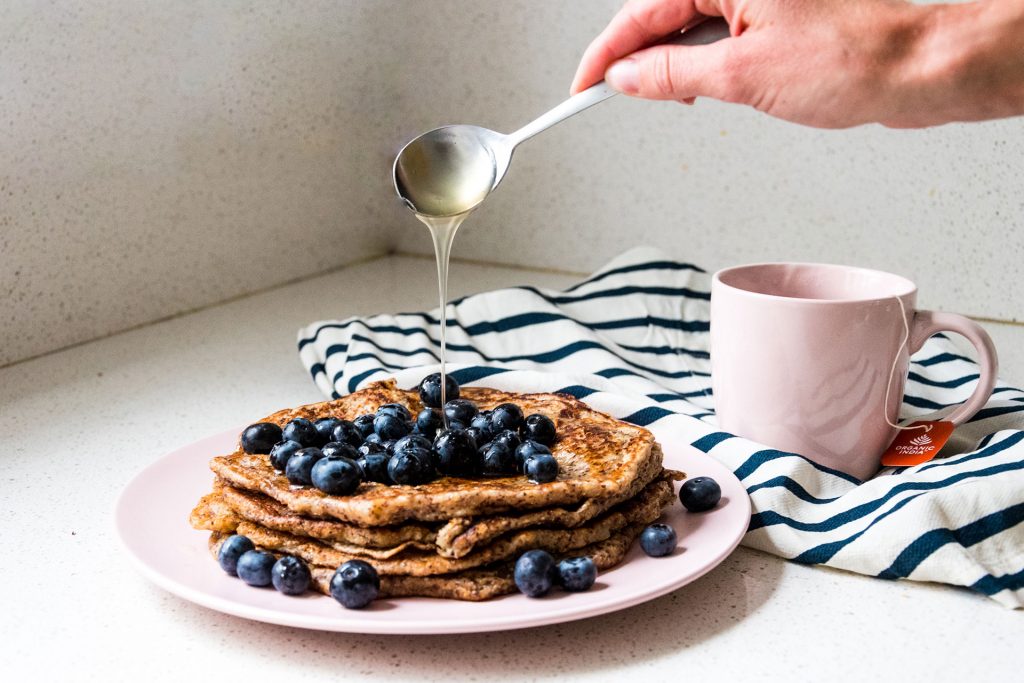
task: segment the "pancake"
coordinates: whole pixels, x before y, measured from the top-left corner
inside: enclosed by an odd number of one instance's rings
[[[646,525],[660,517],[664,508],[674,500],[674,491],[670,481],[659,480],[652,483],[637,496],[584,525],[573,529],[564,529],[540,527],[521,530],[505,535],[461,558],[446,558],[432,550],[424,550],[407,544],[389,552],[337,543],[327,543],[275,530],[241,519],[234,531],[249,538],[256,545],[275,552],[297,556],[312,565],[336,567],[350,559],[362,559],[373,565],[380,575],[428,576],[463,571],[510,559],[528,550],[542,549],[554,552],[564,552],[606,540],[625,528],[637,524]]]
[[[291,515],[285,523],[276,514],[268,517],[259,514],[272,502],[265,498],[255,506],[256,515],[250,516],[244,512],[240,512],[226,501],[228,497],[237,497],[249,503],[249,495],[226,486],[218,485],[212,493],[203,497],[192,511],[189,520],[194,529],[234,534],[241,525],[251,523],[269,531],[281,531],[302,538],[311,537],[344,552],[357,553],[364,559],[387,559],[411,549],[433,552],[436,547],[432,540],[420,542],[403,538],[403,527],[393,528],[379,528],[387,533],[374,539],[381,542],[387,536],[392,536],[392,543],[374,546],[361,545],[348,540],[347,529],[343,528],[339,535],[331,527],[347,527],[343,523],[325,520],[307,519]],[[372,532],[377,529],[365,529]]]
[[[513,578],[513,562],[503,562],[487,567],[443,575],[424,576],[392,575],[381,576],[381,598],[417,597],[427,597],[476,601],[481,601],[516,592],[516,588]],[[620,563],[643,528],[643,525],[631,525],[613,534],[606,540],[589,545],[570,553],[559,553],[555,555],[557,559],[585,555],[591,557],[599,570],[604,571]],[[310,565],[313,581],[311,588],[328,596],[330,580],[338,567]],[[221,544],[226,536],[218,532],[212,532],[209,543],[210,551],[216,557]],[[279,552],[269,551],[278,556]]]
[[[632,485],[619,495],[601,500],[591,500],[570,508],[558,507],[515,515],[502,515],[480,518],[457,518],[440,527],[411,523],[386,527],[362,527],[335,520],[303,517],[292,513],[280,503],[261,494],[237,489],[217,480],[214,486],[215,493],[204,498],[189,520],[194,528],[230,532],[237,526],[238,518],[253,522],[271,529],[327,542],[356,545],[368,550],[378,549],[391,556],[396,548],[409,543],[424,549],[436,545],[436,551],[444,557],[458,558],[466,556],[477,546],[484,545],[505,533],[536,526],[569,528],[576,527],[635,495],[650,483],[654,476],[678,480],[683,477],[682,473],[651,467],[652,473],[646,472]],[[209,509],[200,517],[200,508],[218,507],[211,516]],[[224,518],[236,518],[233,523]]]
[[[223,498],[221,491],[216,489],[212,492],[202,497],[189,515],[189,522],[193,529],[220,532],[229,534],[233,533],[243,518],[236,514]]]
[[[288,510],[299,515],[335,519],[364,527],[391,526],[410,520],[440,522],[561,506],[579,506],[590,500],[601,500],[623,495],[655,462],[659,470],[662,456],[650,432],[591,409],[572,396],[552,394],[517,394],[476,387],[463,387],[460,395],[475,402],[482,409],[489,409],[503,402],[514,402],[527,414],[541,413],[555,421],[558,439],[551,450],[559,465],[558,480],[537,485],[520,476],[490,479],[465,479],[444,477],[424,485],[408,486],[363,483],[355,493],[347,497],[329,496],[313,488],[292,488],[285,477],[273,469],[267,456],[246,454],[239,448],[231,454],[214,458],[210,466],[217,476],[238,489],[258,492],[283,504]],[[340,399],[280,411],[262,420],[283,426],[297,416],[313,420],[332,416],[351,420],[386,403],[402,403],[414,414],[422,408],[417,392],[398,389],[394,381],[379,382]]]
[[[279,502],[261,494],[238,489],[218,481],[215,485],[215,499],[217,505],[226,506],[235,517],[254,522],[271,529],[331,542],[351,544],[366,548],[389,549],[408,543],[414,543],[426,548],[434,547],[437,536],[437,524],[430,526],[425,524],[407,523],[397,526],[375,527],[362,527],[337,520],[304,517],[291,512]],[[224,531],[210,526],[192,525],[197,528]]]
[[[686,476],[681,472],[661,468],[661,456],[650,460],[645,472],[628,488],[616,495],[601,499],[592,499],[572,507],[556,507],[533,511],[518,515],[498,515],[473,519],[459,518],[451,520],[437,532],[436,544],[438,553],[446,557],[460,558],[470,553],[474,548],[485,544],[506,533],[537,526],[565,528],[576,528],[617,505],[635,496],[645,488],[656,478],[677,482]],[[660,446],[655,443],[654,448],[660,452]]]

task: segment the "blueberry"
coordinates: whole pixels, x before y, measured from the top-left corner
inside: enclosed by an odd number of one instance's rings
[[[541,414],[532,414],[526,418],[521,430],[523,434],[524,438],[535,441],[544,445],[550,446],[555,442],[556,436],[556,430],[554,422],[546,416]]]
[[[313,424],[319,436],[321,443],[326,443],[337,439],[332,438],[332,433],[336,426],[342,422],[339,418],[333,417],[327,417],[316,420]]]
[[[382,443],[382,439],[376,433],[372,433],[364,438],[364,444],[369,444],[378,445],[378,446]]]
[[[514,453],[520,445],[522,441],[518,434],[511,430],[505,430],[498,433],[492,438],[492,443],[499,443],[505,446]]]
[[[221,568],[227,573],[231,575],[237,575],[237,566],[239,558],[245,553],[254,549],[255,546],[251,540],[244,536],[238,535],[232,535],[223,542],[218,553],[218,561]]]
[[[391,458],[392,457],[383,452],[370,453],[363,455],[356,461],[363,473],[363,480],[368,481],[390,484],[391,480],[388,474],[388,465]]]
[[[279,471],[284,471],[288,461],[294,454],[302,448],[301,444],[294,441],[281,441],[272,448],[269,458],[273,467]]]
[[[337,569],[330,582],[330,592],[333,597],[346,608],[357,609],[364,607],[373,601],[379,593],[380,583],[378,574],[374,567],[361,560],[348,560]]]
[[[438,436],[445,431],[455,430],[458,431],[463,431],[469,428],[469,423],[457,420],[448,420],[447,428],[438,432]]]
[[[419,393],[422,403],[426,406],[434,408],[440,408],[443,402],[441,388],[441,377],[440,373],[434,373],[424,378],[421,382],[419,389]],[[450,375],[446,375],[445,380],[445,386],[444,399],[449,401],[458,398],[460,394],[458,383]]]
[[[467,430],[447,430],[438,437],[434,444],[434,456],[437,469],[444,475],[456,477],[471,477],[478,473],[480,463],[476,444],[472,437]]]
[[[357,450],[351,445],[347,443],[334,442],[330,442],[321,447],[321,451],[324,457],[344,457],[353,460],[359,457]]]
[[[551,452],[549,448],[534,441],[528,440],[522,442],[515,450],[515,454],[518,467],[522,471],[526,461],[530,457],[535,455],[544,454],[550,455]]]
[[[411,434],[422,436],[432,442],[436,437],[438,430],[433,428],[422,429],[419,425],[414,422]]]
[[[552,455],[544,453],[538,453],[528,457],[525,462],[523,468],[524,473],[528,480],[534,483],[546,483],[554,481],[557,477],[559,469],[557,461]]]
[[[463,431],[470,436],[478,447],[488,444],[490,441],[490,434],[486,431],[479,428],[470,426]]]
[[[304,562],[298,558],[291,556],[284,556],[277,560],[271,568],[271,580],[276,590],[287,595],[298,595],[303,593],[308,589],[312,579],[310,571]]]
[[[492,476],[499,477],[516,475],[518,471],[514,453],[503,444],[491,442],[481,450],[481,468],[483,476]]]
[[[240,441],[244,452],[251,454],[268,454],[275,444],[282,440],[282,430],[278,425],[267,422],[261,422],[246,427],[241,434]]]
[[[379,416],[385,414],[393,415],[400,418],[404,421],[410,421],[412,418],[411,414],[407,407],[401,404],[395,403],[388,403],[379,407],[376,414]]]
[[[324,457],[315,463],[311,471],[311,481],[315,487],[327,494],[343,496],[351,495],[358,487],[362,479],[362,470],[355,461],[346,457]]]
[[[585,556],[562,560],[558,565],[559,583],[567,592],[580,592],[589,590],[596,581],[597,568],[592,558]]]
[[[467,399],[454,399],[447,402],[444,407],[444,413],[449,422],[453,421],[457,421],[468,425],[472,418],[476,416],[478,412],[476,404]]]
[[[689,512],[703,512],[714,508],[719,502],[721,498],[721,489],[718,483],[712,478],[703,476],[690,479],[683,483],[679,493],[680,501]]]
[[[396,441],[392,450],[396,452],[413,447],[421,448],[429,451],[432,447],[432,441],[421,435],[411,434],[401,438]]]
[[[354,425],[362,438],[364,439],[373,433],[373,426],[375,415],[369,414],[358,416],[353,422]]]
[[[237,563],[237,576],[249,585],[258,587],[269,586],[272,582],[271,571],[276,559],[271,553],[255,550],[249,550],[240,556]]]
[[[435,475],[435,470],[430,451],[417,448],[412,448],[395,454],[390,458],[387,467],[388,477],[397,484],[404,485],[418,485],[427,483],[433,480]]]
[[[363,440],[363,436],[354,423],[347,421],[339,421],[337,425],[331,430],[329,441],[333,441],[348,444],[355,447],[361,444]]]
[[[384,450],[386,454],[390,456],[394,454],[394,447],[398,440],[393,439],[391,440],[383,441],[380,445]]]
[[[666,556],[672,553],[675,548],[677,539],[676,532],[671,526],[660,523],[656,523],[650,525],[643,530],[640,537],[640,543],[641,547],[646,554],[653,557],[659,557]]]
[[[512,403],[503,403],[494,408],[492,412],[491,421],[496,431],[506,430],[504,429],[516,430],[520,429],[524,419],[523,413],[520,407]]]
[[[482,445],[492,439],[500,430],[495,429],[492,424],[490,416],[484,413],[480,413],[472,419],[469,424],[469,428],[477,430],[484,437],[482,441],[478,439],[478,444]]]
[[[297,452],[289,459],[285,470],[285,474],[291,484],[295,485],[306,486],[312,485],[311,472],[315,463],[324,457],[320,449],[315,447],[301,449]]]
[[[426,408],[417,415],[416,422],[416,432],[432,440],[436,435],[437,431],[443,427],[441,418],[438,412],[430,408]]]
[[[389,413],[379,413],[374,421],[374,429],[376,434],[383,440],[394,440],[406,435],[411,431],[411,425],[402,417]]]
[[[558,569],[552,556],[544,550],[531,550],[520,556],[516,562],[514,572],[514,580],[520,592],[530,597],[541,597],[549,592],[558,578]]]
[[[303,418],[296,418],[288,423],[283,430],[283,439],[296,441],[306,447],[319,446],[326,442],[321,439],[317,430],[310,420]]]
[[[357,460],[371,454],[384,454],[386,450],[379,441],[375,442],[367,441],[359,446],[357,449]]]

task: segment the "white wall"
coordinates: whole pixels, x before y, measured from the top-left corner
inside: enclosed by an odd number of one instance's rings
[[[216,2],[105,0],[48,3],[16,0],[0,3],[0,364],[299,277],[387,250],[392,239],[379,213],[387,197],[385,168],[397,133],[389,114],[397,55],[387,40],[403,2]]]
[[[388,167],[395,151],[410,135],[444,123],[470,122],[510,131],[564,98],[578,55],[619,5],[618,0],[352,0],[329,2],[153,2],[101,0],[85,3],[11,1],[0,9],[0,365],[389,250],[428,252],[427,234],[391,196]],[[761,259],[811,259],[863,264],[899,271],[920,282],[923,304],[1001,319],[1024,319],[1024,283],[1019,265],[1024,237],[1024,119],[910,132],[871,127],[841,132],[812,131],[711,101],[689,108],[617,98],[523,146],[502,188],[461,231],[456,256],[576,270],[592,269],[633,243],[654,244],[708,268]]]
[[[846,131],[818,131],[779,121],[739,107],[701,100],[695,107],[639,101],[618,97],[520,147],[504,185],[463,229],[454,249],[458,256],[584,270],[593,269],[632,243],[660,245],[679,257],[711,268],[758,260],[821,260],[865,265],[903,273],[920,283],[922,304],[994,318],[1024,320],[1024,119],[900,132],[875,126]],[[450,11],[429,16],[422,27],[420,53],[428,51],[431,37],[449,32],[465,55],[479,55],[479,67],[453,71],[435,93],[422,84],[414,94],[424,100],[426,110],[419,120],[424,128],[447,121],[467,121],[509,132],[563,98],[581,50],[621,3],[602,0],[579,5],[567,2],[487,3],[490,10],[473,26],[454,20],[461,2],[434,3]],[[430,244],[422,238],[409,244],[424,252]]]

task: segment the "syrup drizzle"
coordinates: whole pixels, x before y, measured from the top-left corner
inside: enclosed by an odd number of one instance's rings
[[[441,385],[441,416],[444,427],[449,427],[443,408],[447,401],[446,392],[446,331],[448,274],[451,249],[456,232],[471,211],[453,216],[435,217],[417,213],[417,218],[426,225],[430,232],[434,248],[437,271],[440,315],[440,363]]]

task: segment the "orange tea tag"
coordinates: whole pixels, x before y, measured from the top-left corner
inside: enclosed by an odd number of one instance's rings
[[[901,430],[882,456],[881,461],[882,466],[892,466],[903,467],[921,464],[933,459],[949,439],[954,429],[954,425],[950,422],[944,421],[918,421]],[[911,429],[914,427],[925,427],[928,429]]]

